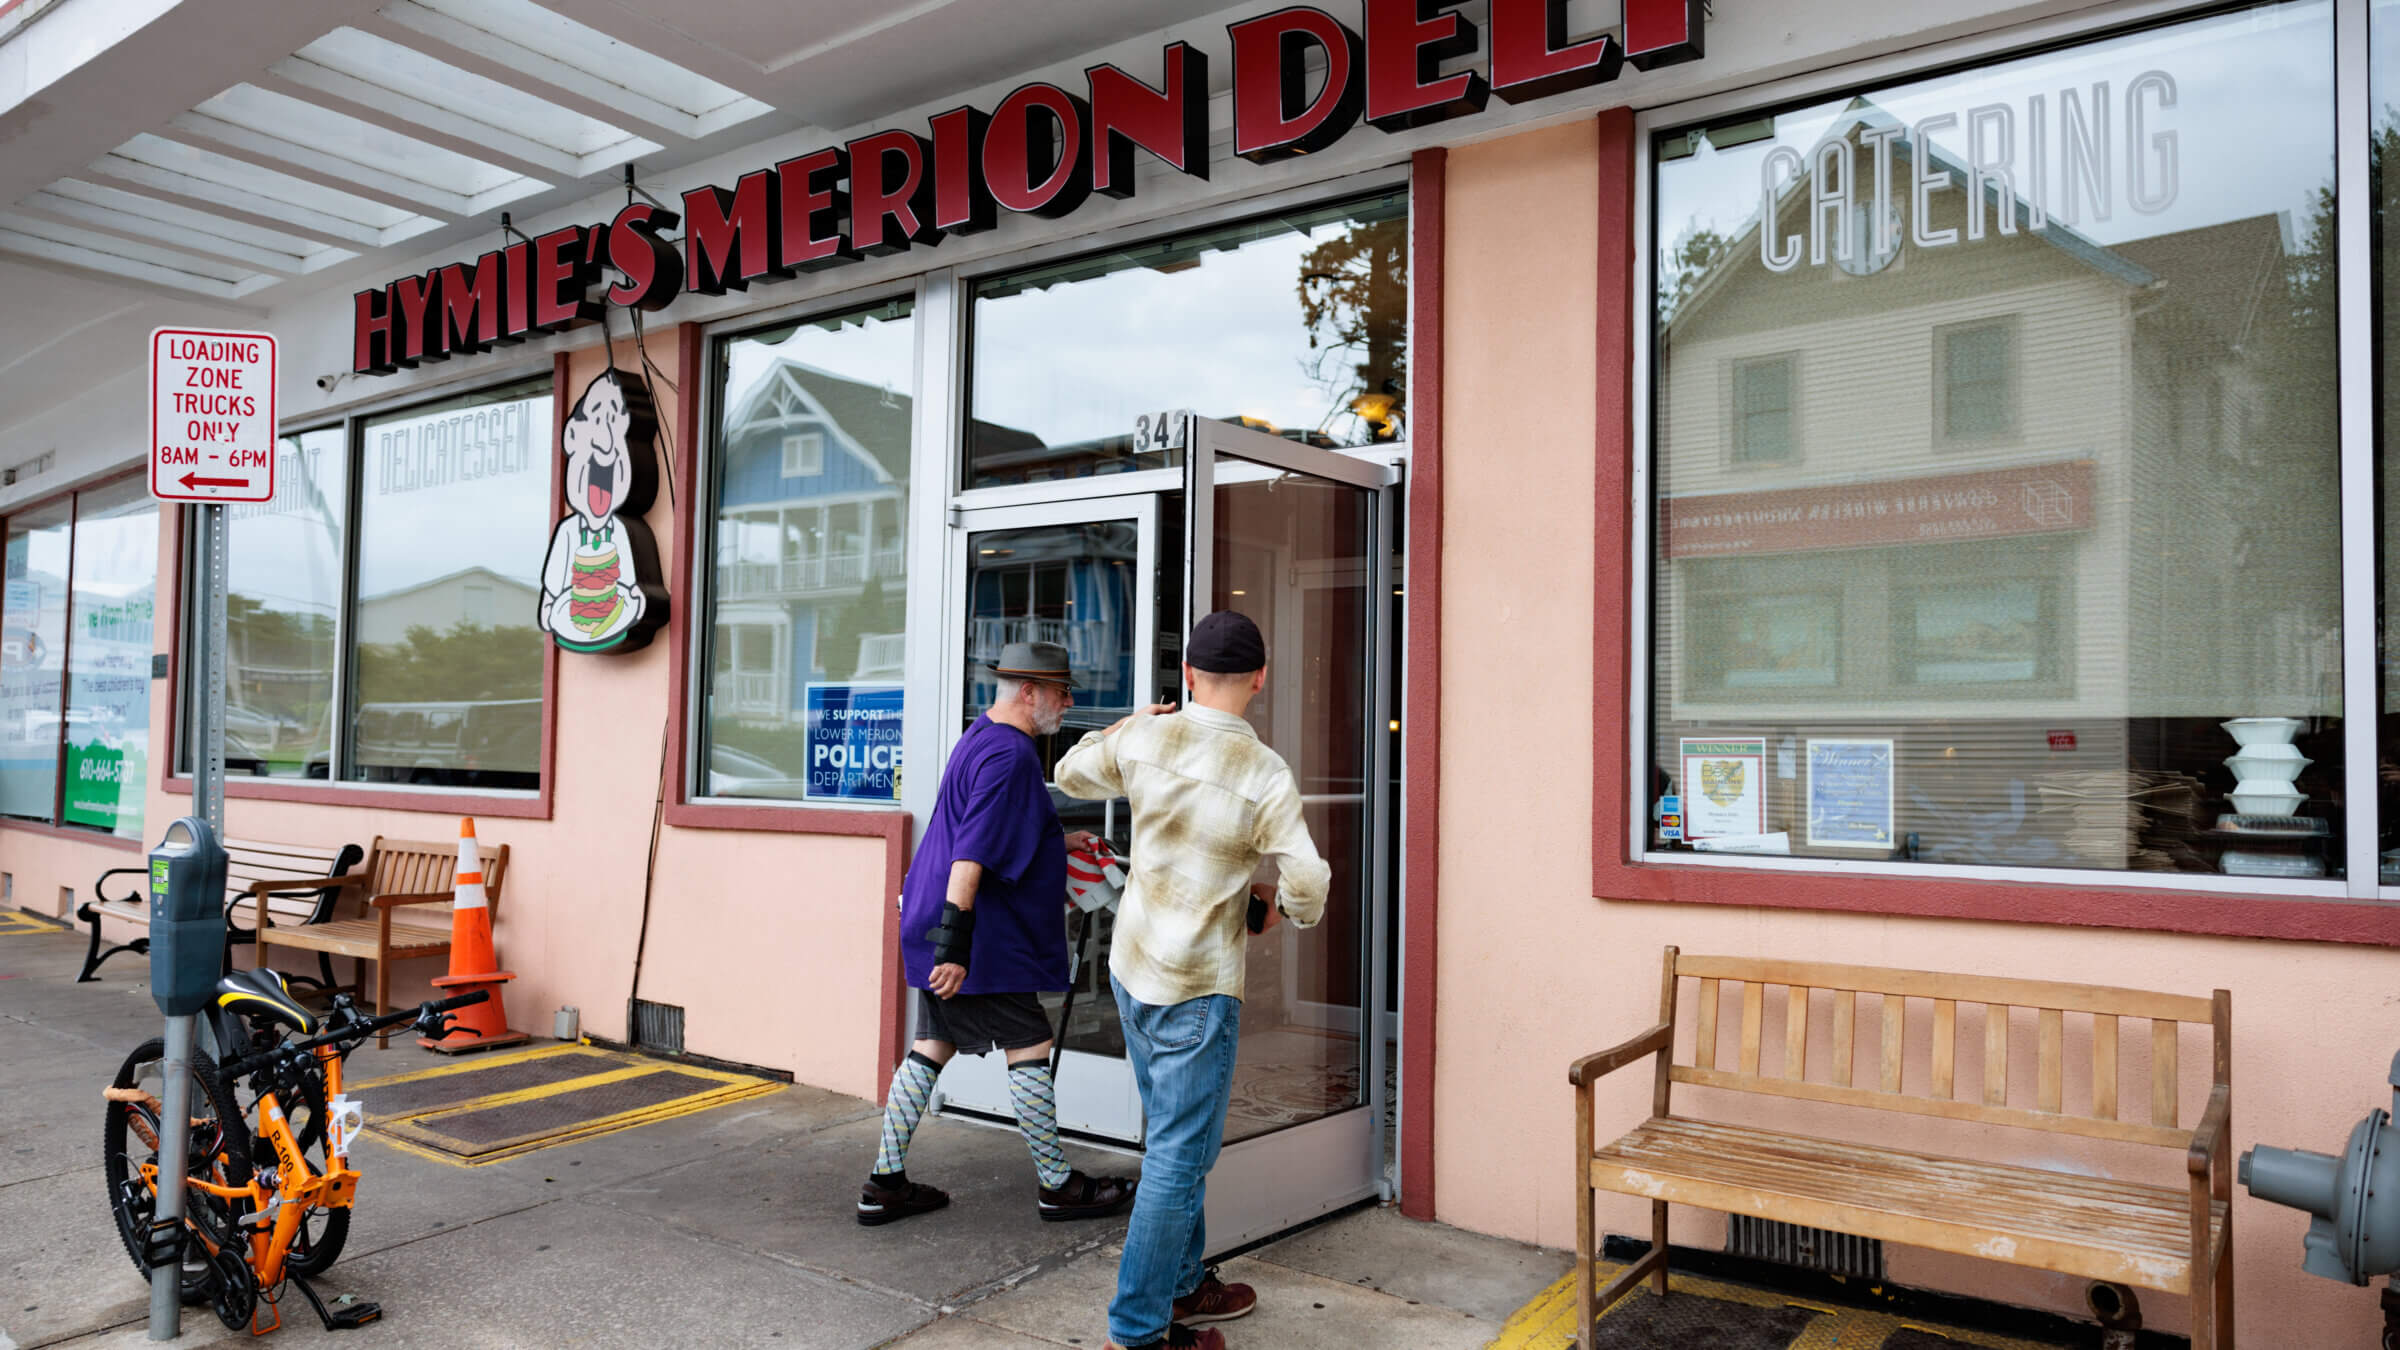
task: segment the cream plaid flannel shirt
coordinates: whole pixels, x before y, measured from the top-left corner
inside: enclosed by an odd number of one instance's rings
[[[1296,782],[1288,766],[1241,717],[1199,705],[1173,713],[1137,717],[1117,733],[1090,732],[1058,764],[1054,778],[1059,789],[1080,799],[1129,798],[1133,817],[1128,879],[1115,927],[1110,970],[1131,996],[1151,1006],[1167,1006],[1211,994],[1244,997],[1248,887],[1260,859],[1274,856],[1281,866],[1279,903],[1287,918],[1303,928],[1317,924],[1326,905],[1331,872],[1307,832]]]

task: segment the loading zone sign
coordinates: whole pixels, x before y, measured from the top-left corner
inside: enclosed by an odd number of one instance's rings
[[[209,503],[270,501],[275,490],[276,341],[266,333],[161,328],[151,338],[151,451],[149,481],[151,495],[160,500]]]

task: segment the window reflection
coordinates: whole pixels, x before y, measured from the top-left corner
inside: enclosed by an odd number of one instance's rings
[[[79,496],[73,543],[74,560],[61,821],[130,838],[142,837],[148,767],[150,688],[158,550],[158,510],[141,481],[131,480]]]
[[[343,581],[343,532],[347,505],[348,455],[344,429],[336,425],[279,440],[275,497],[266,503],[231,505],[226,510],[228,537],[226,764],[229,774],[325,777],[331,760],[335,670]]]
[[[719,348],[720,416],[713,459],[714,527],[704,759],[708,795],[896,801],[903,781],[896,759],[903,704],[910,465],[913,444],[915,337],[910,303],[897,302],[741,336]],[[841,764],[830,753],[811,770],[809,728],[812,702],[821,725],[847,727]],[[863,763],[846,763],[854,746]]]
[[[2260,7],[1793,109],[1673,132],[1656,140],[1658,224],[1654,792],[1680,796],[1689,835],[1781,835],[1734,846],[1953,862],[2307,877],[2340,873],[2343,820],[2334,304],[2332,26],[2327,3]]]
[[[547,637],[538,625],[541,549],[553,519],[550,381],[543,379],[364,422],[362,432],[355,649],[357,669],[350,776],[364,781],[516,789],[539,787],[543,665]]]
[[[1247,424],[1322,446],[1351,447],[1405,437],[1407,234],[1404,195],[1393,193],[1357,202],[1298,211],[1040,267],[978,283],[973,311],[972,420],[967,433],[966,486],[977,487],[1160,468],[1180,461],[1174,452],[1136,447],[1136,422],[1176,408]]]
[[[62,700],[66,647],[71,506],[64,501],[10,517],[5,544],[5,594],[0,596],[0,815],[48,821],[56,810],[63,707]]]

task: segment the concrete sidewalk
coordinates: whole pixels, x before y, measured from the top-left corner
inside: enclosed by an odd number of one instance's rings
[[[341,1347],[772,1346],[830,1350],[898,1345],[918,1350],[1102,1345],[1121,1222],[1051,1225],[1036,1218],[1030,1164],[1014,1131],[935,1119],[921,1127],[910,1171],[952,1192],[951,1209],[875,1230],[856,1226],[850,1208],[877,1141],[880,1113],[872,1103],[804,1086],[474,1168],[437,1161],[367,1138],[352,1160],[362,1175],[349,1245],[319,1288],[381,1302],[384,1319],[341,1338]],[[160,1029],[138,956],[111,960],[98,983],[75,985],[82,939],[10,925],[0,935],[0,1280],[0,1350],[146,1345],[146,1289],[115,1235],[100,1174],[101,1089],[129,1049]],[[1260,1288],[1260,1311],[1224,1329],[1234,1347],[1481,1347],[1567,1267],[1565,1255],[1364,1210],[1229,1261],[1223,1275]],[[400,1045],[353,1056],[352,1082],[426,1067],[434,1057]],[[180,1346],[255,1344],[196,1307],[185,1311]],[[279,1338],[313,1343],[324,1334],[294,1293]],[[1070,1149],[1087,1168],[1124,1163]]]

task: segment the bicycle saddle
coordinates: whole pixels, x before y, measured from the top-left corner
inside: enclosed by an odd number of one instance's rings
[[[275,971],[255,968],[234,971],[221,978],[214,987],[217,1007],[285,1025],[303,1034],[312,1030],[315,1017],[295,999],[282,976]]]

